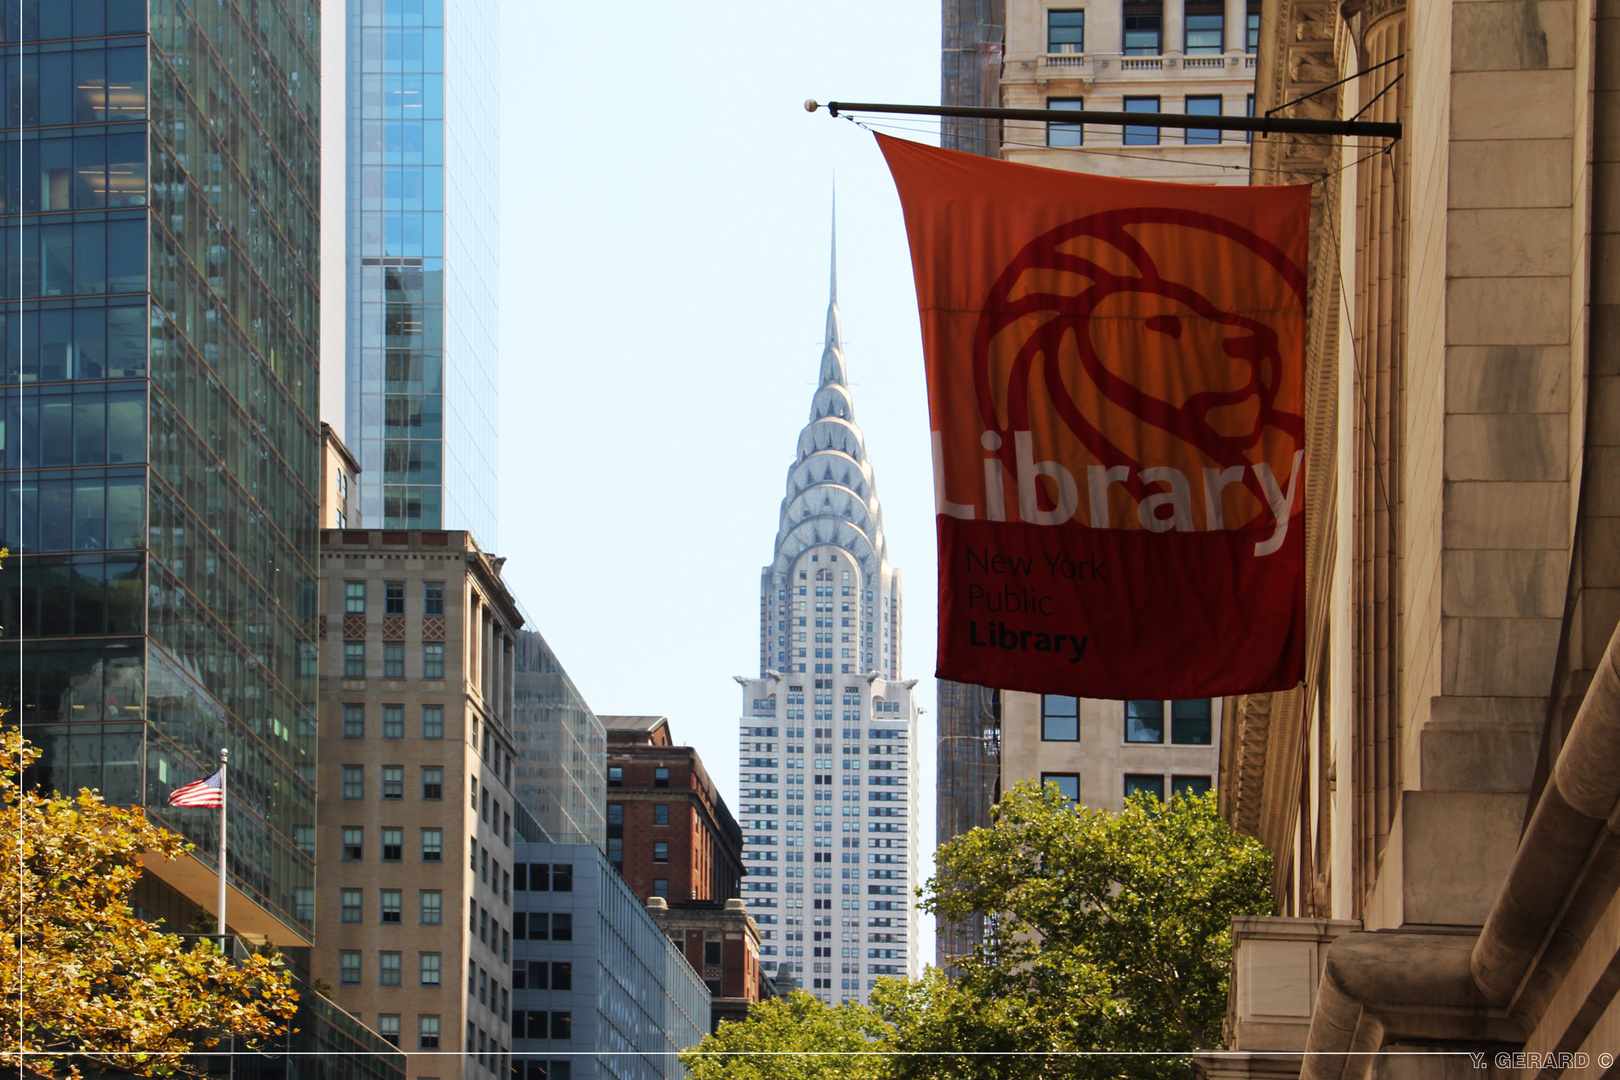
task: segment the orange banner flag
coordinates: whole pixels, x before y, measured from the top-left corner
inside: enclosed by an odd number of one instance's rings
[[[1007,689],[1121,699],[1206,697],[1291,688],[1304,672],[1303,383],[1309,187],[1221,187],[1126,180],[1007,163],[881,136],[876,136],[900,192],[912,254],[927,371],[940,551],[939,677]]]

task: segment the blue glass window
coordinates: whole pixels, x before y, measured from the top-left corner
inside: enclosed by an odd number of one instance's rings
[[[1185,100],[1185,112],[1189,115],[1200,115],[1217,116],[1222,115],[1222,97],[1218,95],[1207,95],[1203,96],[1187,96]],[[1186,129],[1185,142],[1189,145],[1209,145],[1218,144],[1221,140],[1221,131],[1213,129]]]
[[[1156,127],[1136,126],[1125,126],[1123,141],[1125,145],[1158,145],[1160,128]],[[1156,113],[1160,111],[1160,99],[1156,96],[1141,96],[1139,97],[1125,97],[1124,102],[1124,111],[1128,113]]]
[[[1046,145],[1051,146],[1062,146],[1075,147],[1083,145],[1083,125],[1048,121],[1046,128]],[[1084,107],[1082,98],[1047,98],[1046,108],[1073,111],[1081,111]]]

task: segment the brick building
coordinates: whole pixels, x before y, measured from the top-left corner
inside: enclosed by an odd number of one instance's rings
[[[742,871],[742,833],[694,748],[674,745],[667,718],[659,716],[602,716],[608,739],[607,776],[608,858],[710,989],[713,1022],[743,1019],[750,1004],[760,999],[759,931],[739,896]]]
[[[667,719],[659,716],[602,716],[608,739],[608,856],[640,897],[657,895],[674,901],[697,900],[722,901],[740,895],[741,861],[741,831],[693,748],[673,745]]]

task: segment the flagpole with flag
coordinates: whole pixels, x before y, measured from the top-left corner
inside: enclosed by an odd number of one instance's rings
[[[226,806],[228,750],[222,747],[219,753],[219,768],[216,773],[204,779],[187,784],[170,793],[167,801],[170,806],[192,808],[217,808],[219,812],[217,934],[222,938],[226,932],[227,862],[227,815]]]
[[[217,933],[221,938],[221,950],[225,948],[223,938],[226,933],[227,873],[227,793],[228,789],[227,774],[228,749],[222,747],[219,753],[220,762],[219,775],[219,797],[218,901]]]

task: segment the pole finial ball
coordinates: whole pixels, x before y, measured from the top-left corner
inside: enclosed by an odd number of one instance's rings
[[[817,111],[820,106],[818,102],[814,99],[807,99],[804,103],[804,107],[807,112],[813,113]]]

